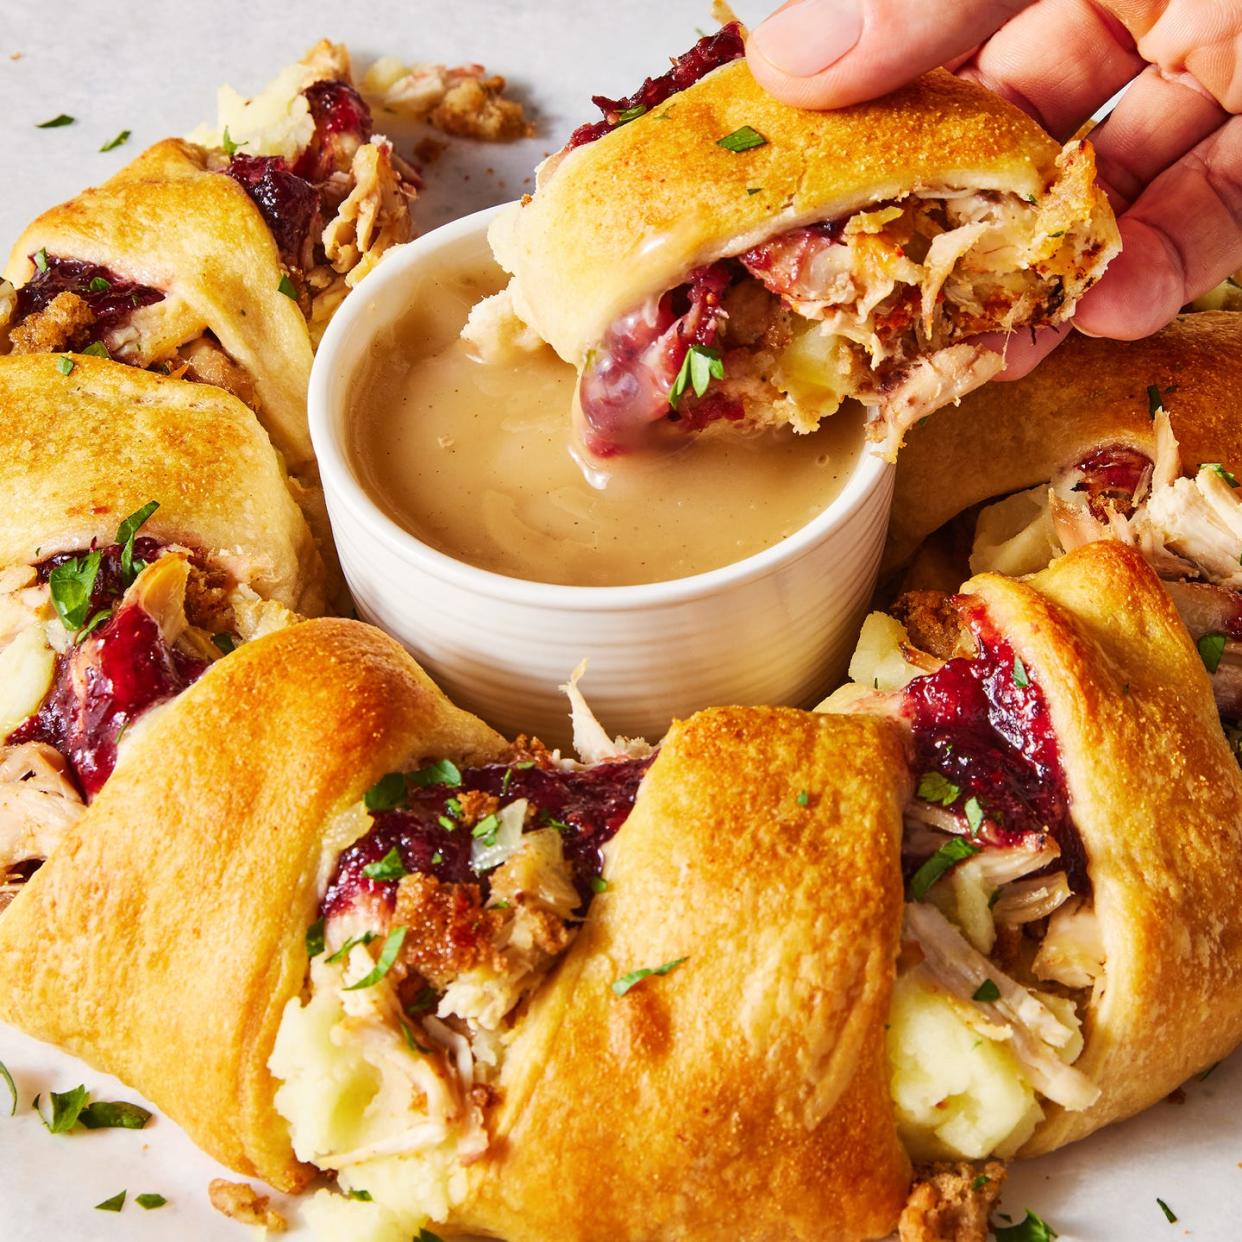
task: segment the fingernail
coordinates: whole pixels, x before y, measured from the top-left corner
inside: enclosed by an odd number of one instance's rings
[[[810,77],[828,68],[852,49],[860,40],[864,25],[861,0],[798,0],[798,2],[770,16],[752,32],[751,41],[763,58],[776,69],[794,77]]]

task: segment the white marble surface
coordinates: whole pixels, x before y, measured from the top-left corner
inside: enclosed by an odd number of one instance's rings
[[[224,81],[251,91],[322,34],[350,43],[360,64],[387,52],[413,60],[480,61],[509,77],[540,123],[539,137],[504,149],[459,142],[428,171],[429,187],[417,210],[422,229],[519,193],[533,164],[578,122],[591,116],[590,93],[624,93],[695,39],[695,25],[709,25],[706,0],[451,0],[360,0],[330,5],[319,0],[214,0],[209,4],[148,0],[125,6],[91,0],[0,0],[0,245],[7,249],[33,214],[116,171],[151,142],[213,116],[215,86]],[[135,1093],[61,1054],[0,1026],[0,1056],[20,1084],[20,1115],[7,1118],[7,1094],[0,1085],[0,1235],[6,1242],[187,1239],[226,1242],[245,1236],[240,1227],[215,1214],[206,1203],[206,1182],[221,1172],[171,1122],[159,1117],[145,1130],[49,1136],[28,1109],[34,1093],[86,1083],[102,1098],[136,1099]],[[1203,1082],[1190,1083],[1182,1105],[1159,1104],[1144,1116],[1014,1172],[1004,1203],[1016,1219],[1033,1206],[1068,1239],[1136,1240],[1189,1237],[1205,1242],[1238,1238],[1242,1201],[1242,1059],[1236,1057]],[[121,1216],[95,1212],[92,1206],[126,1187],[132,1199]],[[147,1213],[131,1201],[145,1190],[164,1193],[170,1206]],[[34,125],[64,111],[79,119],[70,127],[40,131]],[[126,127],[134,132],[127,145],[104,155],[98,147]],[[766,6],[751,0],[736,4],[743,16],[757,17]],[[1167,1224],[1155,1201],[1159,1195],[1181,1218]]]

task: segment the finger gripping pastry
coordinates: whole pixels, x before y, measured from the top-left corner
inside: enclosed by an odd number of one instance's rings
[[[250,411],[219,389],[191,386],[85,356],[65,375],[51,355],[0,358],[0,404],[6,411],[0,469],[0,898],[7,901],[104,784],[147,713],[181,693],[234,645],[323,607],[324,569],[279,460]]]
[[[979,333],[1061,322],[1120,246],[1112,213],[1096,184],[1092,151],[1084,142],[1061,147],[1020,111],[974,84],[937,71],[878,101],[831,112],[811,113],[778,103],[754,83],[736,30],[713,36],[627,100],[601,102],[606,120],[576,131],[568,146],[540,166],[535,193],[499,216],[491,231],[493,250],[513,279],[505,297],[515,313],[580,371],[576,416],[586,448],[603,457],[651,442],[652,435],[728,423],[748,427],[786,424],[807,432],[851,395],[877,408],[871,436],[894,452],[910,424],[995,375],[1001,359],[972,340]]]
[[[128,1079],[237,1172],[292,1189],[321,1169],[344,1194],[321,1189],[303,1210],[322,1238],[407,1239],[424,1225],[515,1239],[624,1237],[851,1239],[882,1236],[894,1226],[910,1182],[887,1096],[883,1043],[901,907],[897,841],[907,779],[898,738],[884,721],[830,719],[782,709],[713,709],[676,726],[654,756],[637,747],[576,764],[524,740],[512,745],[446,701],[394,642],[358,623],[312,621],[246,645],[186,692],[140,739],[73,834],[0,918],[0,1013]],[[110,927],[123,909],[129,950],[161,964],[130,982],[113,1021],[88,1020],[121,964]],[[102,932],[70,952],[79,919]],[[148,883],[154,848],[165,861],[161,885]],[[27,969],[33,944],[44,943],[37,972]],[[183,1052],[211,1045],[209,1066]]]
[[[1024,582],[982,573],[949,602],[907,597],[888,615],[870,617],[850,671],[856,682],[829,700],[832,708],[887,714],[908,729],[918,787],[906,814],[903,860],[909,886],[904,947],[889,1034],[893,1097],[903,1137],[915,1158],[928,1160],[1047,1152],[1151,1104],[1232,1048],[1242,1031],[1242,925],[1236,916],[1236,856],[1242,837],[1242,779],[1219,729],[1203,665],[1169,598],[1138,552],[1111,542],[1081,548]],[[1152,737],[1177,738],[1165,764],[1148,762]]]

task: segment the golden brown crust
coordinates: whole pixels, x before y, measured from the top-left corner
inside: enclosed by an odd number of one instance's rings
[[[1219,460],[1235,473],[1242,471],[1242,315],[1221,312],[1186,315],[1149,339],[1126,343],[1073,335],[1029,376],[1019,382],[990,384],[910,431],[899,459],[885,567],[901,565],[930,533],[971,505],[1041,483],[1103,441],[1124,442],[1151,453],[1155,447],[1147,391],[1152,384],[1161,390],[1185,464]]]
[[[0,1017],[125,1079],[186,1129],[197,1143],[227,1166],[283,1189],[295,1189],[310,1175],[293,1157],[286,1124],[273,1107],[275,1084],[266,1066],[285,1005],[301,989],[308,965],[303,935],[314,918],[326,823],[388,771],[430,756],[476,761],[499,753],[505,741],[476,718],[453,707],[394,640],[359,622],[320,619],[246,644],[143,726],[77,829],[0,917]]]
[[[1087,1006],[1084,1051],[1075,1064],[1101,1087],[1101,1098],[1090,1109],[1072,1113],[1053,1107],[1022,1154],[1047,1152],[1157,1102],[1193,1073],[1221,1059],[1242,1037],[1242,776],[1221,730],[1207,673],[1165,590],[1137,551],[1112,543],[1096,543],[1072,552],[1024,583],[991,574],[977,576],[962,589],[985,600],[991,619],[1008,638],[1045,693],[1059,744],[1075,822],[1084,847],[1107,958],[1104,992]]]
[[[278,456],[250,410],[220,389],[177,381],[91,356],[76,356],[71,373],[63,375],[53,354],[0,358],[0,566],[37,562],[55,554],[113,542],[119,522],[151,499],[161,504],[144,528],[144,534],[201,549],[258,593],[309,615],[323,610],[324,568]]]
[[[142,366],[175,353],[176,348],[210,330],[233,360],[250,372],[260,399],[260,418],[295,472],[313,460],[306,415],[306,397],[312,354],[306,323],[296,303],[278,290],[283,270],[273,235],[243,188],[228,176],[206,170],[203,149],[173,138],[157,143],[105,183],[43,213],[18,239],[3,275],[16,285],[22,285],[35,273],[31,255],[44,248],[48,255],[96,262],[123,277],[165,292],[164,301],[134,313],[133,324],[142,326],[135,360]]]
[[[452,1225],[522,1242],[647,1239],[832,1240],[884,1236],[894,1227],[909,1185],[909,1165],[895,1135],[882,1044],[903,902],[898,852],[901,809],[909,790],[898,734],[884,722],[773,709],[712,709],[673,727],[621,833],[607,850],[609,890],[598,897],[580,937],[530,1008],[507,1058],[492,1127],[495,1153],[471,1167],[471,1193]],[[610,984],[628,971],[685,957],[686,963],[617,997]]]
[[[500,263],[517,278],[516,309],[568,362],[579,365],[612,319],[678,282],[687,270],[807,221],[838,216],[918,187],[958,186],[1039,195],[1054,176],[1059,146],[1024,113],[983,88],[938,70],[883,99],[831,112],[808,112],[779,103],[759,87],[743,60],[721,68],[651,112],[543,166],[535,196],[498,219],[491,236]],[[750,125],[768,140],[764,146],[737,155],[719,146],[717,139]]]

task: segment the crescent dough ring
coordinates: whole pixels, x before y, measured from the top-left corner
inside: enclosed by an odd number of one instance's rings
[[[895,451],[905,427],[987,379],[1001,365],[996,355],[965,342],[980,331],[1065,319],[1119,247],[1115,223],[1094,177],[1093,154],[1084,143],[1063,149],[1019,109],[977,86],[939,70],[880,100],[826,113],[794,109],[765,93],[741,59],[718,68],[671,99],[588,144],[555,155],[540,168],[536,192],[497,217],[489,236],[498,261],[513,277],[508,293],[514,312],[584,374],[579,403],[595,452],[619,451],[631,423],[669,418],[672,379],[645,347],[670,329],[660,296],[685,284],[694,307],[679,323],[678,338],[724,350],[724,373],[706,392],[741,402],[742,412],[706,414],[698,380],[676,417],[785,422],[808,432],[848,394],[880,407],[887,421],[886,448]],[[734,305],[732,295],[767,289],[767,336],[707,323],[714,297],[739,324],[756,321],[754,299]],[[749,275],[720,271],[721,288],[705,283],[700,299],[692,283],[710,264],[741,257]],[[736,151],[719,140],[749,130],[761,141]],[[1004,251],[1003,273],[987,265]]]
[[[320,619],[250,642],[213,667],[139,737],[76,829],[0,917],[0,1017],[125,1079],[178,1122],[202,1148],[230,1167],[289,1191],[302,1186],[312,1173],[294,1158],[285,1121],[276,1113],[267,1062],[285,1002],[300,991],[306,971],[305,931],[313,919],[326,825],[384,773],[414,755],[431,754],[478,760],[499,751],[504,741],[477,719],[453,707],[393,640],[362,623]]]
[[[163,301],[134,310],[128,321],[136,337],[115,353],[142,368],[169,355],[208,330],[255,384],[261,421],[295,473],[314,463],[305,408],[312,354],[307,325],[296,301],[279,291],[284,271],[273,234],[243,188],[229,177],[206,170],[203,150],[183,141],[169,138],[154,145],[105,183],[43,213],[24,232],[12,250],[4,276],[19,287],[35,275],[34,254],[93,262],[128,280],[163,292]]]
[[[142,528],[145,535],[203,550],[243,585],[298,612],[313,614],[323,610],[325,573],[311,534],[292,496],[283,465],[249,409],[221,389],[169,379],[94,357],[75,356],[71,373],[61,374],[54,354],[0,357],[0,442],[0,497],[0,567],[36,563],[54,555],[112,543],[119,521],[151,499],[161,506]]]
[[[1218,461],[1242,476],[1242,421],[1238,417],[1242,377],[1242,314],[1207,312],[1182,317],[1154,336],[1136,342],[1116,342],[1073,335],[1028,376],[1019,381],[989,386],[965,398],[960,406],[911,431],[897,467],[894,500],[884,567],[891,570],[905,562],[927,535],[974,504],[1046,482],[1061,469],[1103,442],[1128,443],[1153,458],[1156,452],[1147,388],[1152,385],[1162,393],[1185,462]]]

